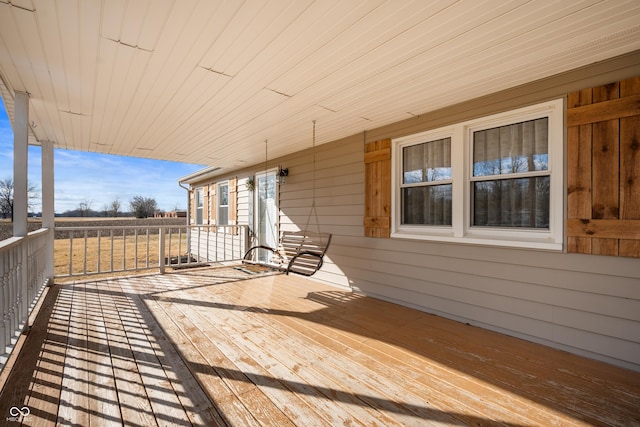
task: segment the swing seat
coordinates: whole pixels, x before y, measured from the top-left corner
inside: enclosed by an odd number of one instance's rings
[[[274,255],[272,260],[276,267],[282,270],[287,274],[291,272],[307,276],[311,276],[321,268],[323,264],[323,258],[329,246],[332,234],[328,233],[317,233],[305,231],[292,232],[282,231],[279,244],[277,248],[261,245],[254,246],[248,249],[243,258],[244,261],[250,262],[253,250],[264,249],[269,251]]]

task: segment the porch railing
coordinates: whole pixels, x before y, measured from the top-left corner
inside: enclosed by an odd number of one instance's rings
[[[250,229],[245,225],[212,226],[169,226],[83,227],[56,227],[54,248],[49,247],[53,230],[45,228],[29,233],[27,237],[14,237],[0,241],[0,371],[4,365],[8,353],[16,342],[49,278],[115,273],[157,269],[163,274],[166,268],[179,268],[214,263],[221,263],[241,260],[248,247]],[[47,265],[53,259],[53,265]]]
[[[44,228],[30,233],[25,237],[15,237],[0,241],[0,369],[4,364],[4,358],[25,326],[32,311],[49,277],[53,267],[47,265],[48,259],[47,254],[50,233],[54,231]]]
[[[212,263],[232,262],[242,259],[247,248],[248,236],[248,225],[238,225],[216,226],[215,225],[189,226],[116,226],[94,227],[56,227],[55,254],[55,277],[65,277],[140,271],[152,269],[158,269],[160,273],[164,273],[166,268],[181,268]]]

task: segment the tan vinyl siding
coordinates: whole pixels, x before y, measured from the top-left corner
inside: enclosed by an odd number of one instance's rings
[[[249,203],[250,193],[246,188],[248,177],[241,177],[237,179],[237,209],[236,213],[237,217],[237,224],[248,224],[249,220]]]
[[[307,226],[314,231],[319,227],[323,231],[351,235],[362,235],[363,180],[362,139],[352,138],[349,144],[344,141],[317,147],[315,151],[315,172],[314,167],[313,150],[307,150],[294,156],[286,157],[281,160],[282,165],[290,170],[285,184],[279,186],[280,225],[282,230],[296,231]],[[314,193],[318,222],[314,214],[310,216]],[[315,175],[315,191],[313,181]]]

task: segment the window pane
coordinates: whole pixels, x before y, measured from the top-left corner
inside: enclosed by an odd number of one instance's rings
[[[196,189],[196,207],[202,207],[204,203],[203,204],[204,198],[204,193],[202,188],[198,188],[200,189]]]
[[[429,225],[451,225],[452,199],[452,184],[445,185],[436,185],[406,188],[402,188],[402,224]]]
[[[490,129],[474,132],[473,139],[473,176],[485,176],[537,171],[548,170],[548,117],[538,119]]]
[[[403,149],[403,183],[408,184],[424,182],[431,182],[451,179],[451,138],[437,140],[405,147]]]
[[[472,186],[473,194],[473,212],[472,225],[477,226],[534,228],[549,229],[549,202],[550,176],[544,176],[540,177],[474,182]]]
[[[198,188],[195,192],[195,224],[199,225],[203,225],[203,214],[204,196],[204,192],[202,188]]]
[[[220,206],[218,210],[218,215],[217,224],[220,225],[228,225],[228,206]]]
[[[219,204],[222,205],[228,205],[228,186],[227,184],[223,184],[219,186]]]

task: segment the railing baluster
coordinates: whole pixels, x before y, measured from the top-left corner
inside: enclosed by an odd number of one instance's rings
[[[197,258],[199,262],[201,259],[201,251],[200,253],[201,247],[201,227],[198,227],[197,246]]]
[[[114,231],[112,228],[110,231],[110,271],[113,272],[114,268]]]
[[[159,230],[159,239],[158,256],[159,260],[158,261],[160,274],[164,274],[165,270],[165,262],[164,258],[165,246],[165,229],[161,227]]]
[[[234,236],[236,236],[237,229],[235,225],[232,226],[231,242],[231,258],[234,258],[235,256],[235,240]]]
[[[180,262],[182,258],[182,234],[182,228],[178,228],[178,258]],[[187,264],[189,261],[189,257],[187,257]]]
[[[168,228],[168,244],[167,253],[167,264],[171,265],[171,257],[172,237],[172,232],[171,228]]]
[[[98,238],[97,245],[98,256],[97,259],[97,272],[100,273],[101,269],[101,230],[97,230],[97,240]]]
[[[210,243],[211,229],[211,225],[208,225],[207,227],[206,238],[206,261],[210,261],[211,257],[210,256]]]
[[[134,264],[134,269],[137,270],[138,270],[138,230],[136,227],[134,234],[134,255],[135,259]]]
[[[83,271],[85,275],[87,272],[87,246],[88,230],[85,230],[84,233],[84,247],[83,252],[84,256],[83,265]]]
[[[9,259],[12,248],[10,246],[7,250],[0,253],[0,318],[0,354],[6,354],[7,338],[9,334],[7,326],[8,310],[8,284],[11,273],[11,269],[12,267]]]
[[[72,267],[73,261],[73,231],[70,231],[69,234],[70,239],[69,250],[69,276],[73,275],[73,269],[72,271],[73,265]]]
[[[214,238],[215,246],[215,262],[218,262],[219,244],[218,239],[220,232],[219,234],[219,229],[216,225],[215,228]]]
[[[147,228],[146,231],[146,268],[149,268],[149,261],[150,247],[149,249],[150,243],[150,237],[149,228]]]

